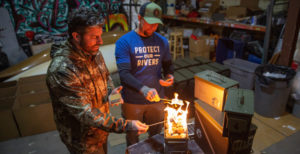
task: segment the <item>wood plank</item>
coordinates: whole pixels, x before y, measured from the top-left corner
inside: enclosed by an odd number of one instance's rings
[[[285,136],[280,133],[267,125],[260,121],[255,118],[253,118],[252,121],[252,123],[256,125],[258,128],[254,137],[254,139],[253,143],[252,148],[255,154],[260,154],[260,151],[281,140],[285,138]]]
[[[290,66],[293,60],[294,52],[295,52],[296,44],[298,38],[298,34],[300,25],[300,5],[299,0],[290,0],[289,2],[289,6],[288,11],[287,18],[283,40],[282,49],[278,63],[279,65]]]
[[[267,118],[260,115],[256,113],[255,112],[254,116],[257,120],[262,121],[267,125],[270,127],[271,127],[276,130],[282,134],[286,136],[289,136],[295,133],[300,130],[300,119],[292,115],[287,113],[284,115],[280,117],[278,117],[278,120],[277,120],[273,118]]]

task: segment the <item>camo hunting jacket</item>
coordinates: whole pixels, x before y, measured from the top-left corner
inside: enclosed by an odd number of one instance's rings
[[[70,42],[66,41],[63,45],[53,45],[51,51],[52,60],[48,69],[46,81],[51,96],[55,122],[61,138],[68,148],[71,147],[82,153],[89,153],[88,151],[101,147],[107,140],[108,132],[112,132],[121,133],[126,131],[132,123],[121,118],[117,119],[109,114],[109,108],[107,99],[109,92],[112,88],[110,76],[102,55],[100,51],[96,56],[89,55],[82,51],[75,48]]]

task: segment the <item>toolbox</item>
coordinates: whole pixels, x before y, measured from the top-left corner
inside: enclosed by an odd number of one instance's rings
[[[207,70],[202,72],[195,74],[195,89],[194,94],[195,98],[196,98],[210,105],[220,111],[223,111],[223,107],[226,100],[227,89],[233,87],[238,87],[238,82],[219,74],[213,71]]]
[[[211,62],[213,63],[208,63],[207,65],[212,67],[216,69],[217,71],[215,72],[217,72],[228,77],[230,77],[230,70],[227,66],[220,64],[216,62]]]
[[[248,136],[250,128],[251,122],[252,117],[254,113],[254,94],[252,90],[244,89],[233,88],[229,88],[227,92],[227,98],[224,109],[225,114],[224,123],[224,129],[223,136],[229,136],[231,133],[230,137],[231,136],[236,134],[241,137],[244,136]]]

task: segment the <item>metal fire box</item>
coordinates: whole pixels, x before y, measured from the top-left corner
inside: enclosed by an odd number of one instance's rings
[[[179,129],[178,125],[174,123],[175,126],[172,126],[172,127],[168,125],[168,113],[169,112],[165,111],[164,126],[164,132],[165,146],[164,151],[166,154],[171,153],[169,154],[176,153],[188,153],[188,143],[189,139],[188,128],[186,124],[185,128],[186,126],[187,128],[184,132],[183,126],[179,131]],[[172,128],[172,133],[168,134],[168,128],[170,127],[175,129],[177,130],[173,130]],[[168,105],[173,107],[171,108],[176,108],[175,106],[180,107],[177,105],[173,105],[169,104]]]
[[[227,98],[224,109],[225,114],[224,123],[224,129],[223,136],[230,136],[234,135],[241,136],[248,136],[250,128],[251,122],[252,117],[254,113],[254,95],[252,90],[244,89],[233,88],[229,88],[227,92]]]
[[[195,140],[197,144],[201,147],[205,154],[206,153],[213,153],[220,154],[227,153],[229,145],[229,142],[227,137],[223,137],[222,132],[223,134],[223,128],[224,112],[217,110],[216,109],[200,100],[197,100],[194,102],[195,106]]]
[[[125,153],[128,154],[176,154],[174,153],[169,153],[164,150],[165,143],[163,134],[156,134],[156,135],[132,145],[128,147],[127,148]],[[195,140],[188,140],[188,152],[192,154],[204,154],[204,153],[200,147],[196,144]],[[180,153],[175,153],[178,154]],[[182,154],[181,152],[180,154]]]
[[[210,105],[220,111],[223,111],[223,107],[226,99],[227,89],[233,87],[238,87],[238,82],[224,76],[212,71],[207,70],[202,72],[195,74],[195,89],[194,94],[196,98]]]

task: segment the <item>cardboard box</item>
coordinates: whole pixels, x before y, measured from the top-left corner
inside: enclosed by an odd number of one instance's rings
[[[251,10],[251,11],[258,10],[259,10],[258,3],[259,5],[259,0],[241,0],[240,2],[240,6],[245,7]]]
[[[27,136],[45,132],[55,130],[56,126],[53,117],[53,111],[50,97],[48,93],[49,92],[39,92],[41,93],[30,94],[19,96],[16,98],[15,103],[13,107],[13,112],[16,119],[17,123],[18,124],[21,136]]]
[[[10,82],[6,82],[0,83],[0,124],[1,122],[0,129],[0,141],[4,141],[10,139],[15,138],[20,136],[19,133],[16,123],[13,116],[12,109],[14,102],[17,88],[16,86],[17,82],[16,81],[12,81]]]
[[[7,98],[0,98],[0,124],[1,122],[0,129],[0,141],[4,141],[9,139],[16,138],[20,136],[19,133],[16,123],[13,116],[12,109],[13,104],[15,99],[15,97],[9,97]]]
[[[195,74],[195,87],[194,96],[198,99],[210,105],[220,111],[223,111],[224,105],[226,100],[227,90],[229,88],[234,87],[238,87],[238,82],[219,74],[213,71],[207,70],[202,72]]]
[[[192,59],[193,59],[200,56],[201,57],[203,57],[207,59],[210,59],[210,52],[202,52],[202,53],[190,51],[189,53],[189,57]]]
[[[199,39],[197,40],[195,40],[191,38],[189,38],[189,51],[191,52],[198,53],[209,52],[210,50],[210,42],[211,38],[208,36],[202,36],[197,38]]]
[[[46,81],[46,74],[40,74],[42,75],[37,75],[33,76],[20,78],[18,81],[18,84],[30,84],[36,82],[42,82]]]
[[[212,15],[212,14],[216,12],[219,7],[219,0],[204,0],[200,2],[199,3],[199,8],[198,12],[202,15],[201,16],[210,18]]]
[[[48,92],[48,89],[46,83],[46,75],[36,75],[38,76],[34,76],[22,78],[19,79],[17,91],[17,96],[19,96],[29,94],[33,94],[41,92]]]
[[[17,83],[16,81],[12,81],[10,82],[6,82],[0,83],[0,98],[14,97],[16,95],[17,85],[16,87]]]
[[[51,47],[53,43],[46,43],[44,44],[33,45],[29,46],[31,47],[32,54],[35,55],[43,51],[48,50],[50,51]]]
[[[183,34],[183,38],[189,38],[192,34],[194,29],[190,28],[179,27],[175,26],[177,27],[171,27],[171,31],[174,32],[181,32]]]
[[[242,6],[230,6],[232,7],[228,7],[226,11],[226,18],[230,19],[234,19],[247,16],[247,8]]]

